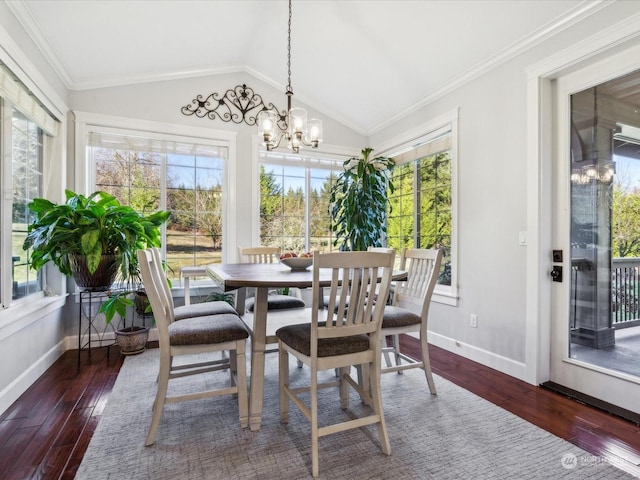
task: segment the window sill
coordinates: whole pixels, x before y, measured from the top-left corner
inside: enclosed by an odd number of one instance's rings
[[[456,295],[449,294],[442,292],[434,292],[432,295],[432,302],[439,303],[451,306],[457,307],[458,303],[459,297],[455,296]]]
[[[41,297],[31,301],[18,303],[0,311],[0,341],[5,339],[49,314],[64,307],[66,300],[66,295],[60,296]]]

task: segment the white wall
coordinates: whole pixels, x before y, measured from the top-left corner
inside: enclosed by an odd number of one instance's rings
[[[458,287],[459,301],[456,307],[433,303],[430,310],[429,327],[432,342],[466,356],[485,362],[512,374],[522,375],[525,349],[525,271],[526,249],[518,244],[518,233],[526,229],[526,191],[525,78],[521,63],[512,62],[486,74],[390,127],[387,131],[372,135],[370,142],[373,147],[392,142],[393,137],[454,109],[458,109]],[[469,318],[471,313],[479,315],[478,328],[470,327]]]
[[[530,381],[537,376],[530,373],[536,368],[526,354],[528,342],[538,342],[538,335],[527,336],[527,312],[533,306],[527,303],[527,246],[519,246],[519,232],[527,230],[527,194],[533,179],[527,177],[527,68],[640,11],[640,2],[617,2],[527,51],[505,61],[494,69],[452,91],[444,91],[441,97],[371,137],[370,144],[374,147],[391,143],[395,137],[453,109],[459,109],[458,170],[458,259],[459,303],[457,308],[434,303],[430,311],[429,328],[432,342],[510,374]],[[535,268],[544,272],[550,268],[550,251],[539,251],[542,260]],[[470,328],[469,319],[471,313],[479,315],[478,328]],[[539,322],[549,322],[550,312],[540,312]],[[543,275],[543,288],[549,289],[551,284],[549,277]],[[529,231],[527,235],[535,235],[537,231]],[[539,330],[542,324],[532,330]]]

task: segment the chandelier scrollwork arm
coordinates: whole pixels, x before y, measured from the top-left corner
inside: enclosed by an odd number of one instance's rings
[[[219,119],[225,122],[232,122],[236,124],[245,123],[251,126],[257,125],[258,114],[266,109],[276,112],[278,117],[278,126],[284,131],[287,127],[287,116],[286,111],[279,112],[273,103],[266,104],[260,95],[244,83],[226,91],[222,97],[216,92],[212,93],[205,98],[200,94],[188,104],[181,108],[181,112],[187,116],[196,116],[200,118]]]

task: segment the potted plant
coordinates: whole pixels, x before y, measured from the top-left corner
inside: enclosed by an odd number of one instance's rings
[[[362,152],[362,158],[353,157],[344,163],[344,172],[339,175],[336,182],[332,188],[330,198],[330,213],[332,220],[331,230],[336,234],[333,246],[339,246],[340,250],[363,251],[371,247],[380,247],[387,231],[386,219],[387,209],[390,208],[387,192],[393,193],[394,187],[389,178],[389,173],[394,167],[393,159],[382,156],[371,158],[372,148],[364,148]]]
[[[66,190],[66,203],[58,204],[42,198],[34,199],[28,206],[35,216],[28,229],[28,233],[23,245],[24,250],[31,248],[31,265],[38,270],[51,260],[63,274],[73,277],[81,288],[88,290],[107,291],[108,299],[102,304],[100,312],[105,314],[106,322],[110,323],[117,312],[125,320],[127,307],[133,306],[132,294],[140,287],[141,283],[138,266],[137,250],[160,245],[161,237],[160,227],[169,219],[170,212],[160,211],[147,215],[139,214],[131,206],[122,205],[114,196],[102,191],[92,193],[88,197]],[[117,275],[119,279],[118,289],[108,292]],[[135,329],[132,324],[129,328],[125,325],[115,333]]]

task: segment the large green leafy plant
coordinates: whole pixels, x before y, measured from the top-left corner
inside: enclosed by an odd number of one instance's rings
[[[139,284],[139,274],[137,250],[161,245],[161,226],[169,219],[170,211],[159,211],[146,215],[136,212],[132,207],[121,204],[114,196],[102,191],[98,191],[86,196],[65,190],[66,202],[60,205],[43,198],[34,199],[27,207],[36,215],[28,228],[28,233],[23,245],[24,250],[31,249],[31,264],[33,268],[40,269],[50,261],[56,265],[62,273],[68,276],[73,276],[71,257],[80,256],[85,257],[87,269],[91,273],[95,273],[103,255],[114,255],[121,281],[131,289],[133,284]],[[103,304],[107,322],[111,320],[116,312],[124,314],[126,307],[133,304],[124,293],[111,297],[112,302]]]
[[[362,158],[351,158],[344,163],[345,171],[339,175],[331,191],[330,202],[330,212],[332,220],[331,230],[336,234],[333,246],[339,246],[340,250],[363,251],[369,248],[382,246],[382,242],[387,233],[386,218],[387,212],[390,207],[387,193],[393,193],[394,187],[389,178],[389,174],[395,165],[393,159],[381,156],[370,159],[372,148],[364,148],[362,152]]]

